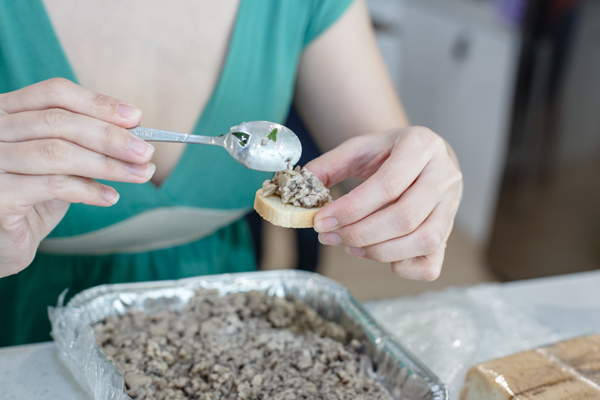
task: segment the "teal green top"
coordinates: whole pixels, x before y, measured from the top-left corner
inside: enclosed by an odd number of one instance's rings
[[[196,275],[247,271],[255,268],[249,232],[243,221],[239,220],[198,240],[175,247],[140,253],[88,255],[44,254],[39,252],[31,265],[19,274],[0,279],[0,346],[50,340],[46,307],[55,304],[60,293],[68,287],[70,295],[98,284],[184,278]],[[281,123],[285,121],[292,100],[298,64],[303,48],[328,27],[343,13],[352,0],[241,0],[226,60],[220,77],[209,101],[194,129],[194,134],[217,135],[244,121],[265,120]],[[114,207],[104,208],[73,203],[64,219],[51,234],[50,238],[70,237],[97,231],[156,208],[181,207],[220,210],[251,210],[255,191],[270,174],[246,169],[238,164],[221,148],[209,146],[187,146],[177,166],[160,188],[151,183],[141,184],[111,183],[122,196]],[[41,0],[0,0],[0,93],[9,92],[52,77],[63,77],[77,82],[45,10]]]

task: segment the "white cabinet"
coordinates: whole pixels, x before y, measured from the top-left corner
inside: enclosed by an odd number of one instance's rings
[[[488,1],[456,0],[407,0],[402,2],[403,9],[396,21],[398,28],[397,48],[400,68],[387,64],[398,82],[397,87],[412,123],[430,128],[445,138],[456,151],[464,175],[465,187],[463,199],[457,217],[457,224],[477,242],[484,244],[489,235],[504,164],[508,135],[518,45],[516,32],[493,18],[492,3]],[[386,60],[394,57],[384,54],[390,49],[385,47],[380,33],[379,40]],[[375,23],[379,15],[372,13]],[[373,4],[383,0],[372,0]]]

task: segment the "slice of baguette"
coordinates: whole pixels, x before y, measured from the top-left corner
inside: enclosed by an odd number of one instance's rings
[[[314,226],[313,222],[315,214],[324,207],[307,208],[295,206],[290,204],[282,203],[280,197],[275,195],[264,197],[260,188],[256,193],[255,197],[254,208],[261,217],[275,225],[288,228],[310,228]]]

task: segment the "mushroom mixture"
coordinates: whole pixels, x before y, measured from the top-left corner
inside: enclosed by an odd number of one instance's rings
[[[346,331],[339,325],[324,320],[313,309],[298,301],[292,302],[258,292],[228,294],[220,297],[216,291],[203,290],[198,292],[183,312],[168,310],[151,315],[131,309],[125,315],[109,317],[94,326],[98,346],[124,376],[128,395],[137,400],[188,399],[208,400],[225,399],[295,400],[306,399],[363,399],[388,400],[392,399],[384,387],[374,379],[373,365],[358,340],[348,340]]]
[[[294,170],[290,161],[287,169],[282,171],[277,172],[272,180],[266,180],[262,186],[264,198],[274,194],[278,195],[283,203],[292,204],[296,206],[308,208],[323,206],[332,200],[329,190],[310,172],[304,168],[297,166]]]

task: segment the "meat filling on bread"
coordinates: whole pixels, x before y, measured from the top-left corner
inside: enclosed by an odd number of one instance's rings
[[[278,195],[283,203],[306,208],[320,207],[333,200],[329,190],[321,183],[319,179],[306,169],[297,165],[294,170],[290,162],[286,170],[277,172],[272,180],[267,180],[262,184],[263,196]]]

